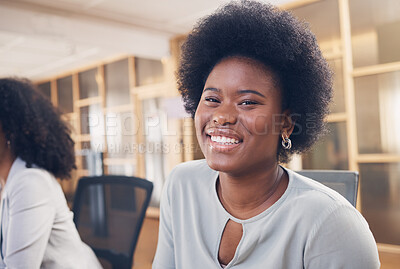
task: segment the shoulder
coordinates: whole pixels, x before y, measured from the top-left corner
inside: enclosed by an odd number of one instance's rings
[[[11,194],[16,193],[22,192],[37,193],[37,195],[43,194],[47,194],[53,187],[56,180],[50,173],[43,169],[34,167],[30,168],[26,168],[26,163],[20,159],[17,159],[11,168],[9,176],[6,183],[6,187],[7,193]]]
[[[310,206],[315,207],[327,208],[331,206],[349,206],[350,208],[354,208],[347,200],[347,199],[340,194],[334,190],[310,178],[301,175],[293,171],[286,169],[288,173],[290,182],[289,187],[294,194],[297,199],[301,199],[303,204],[305,203]]]
[[[318,182],[289,170],[287,170],[289,175],[291,192],[290,198],[287,202],[287,207],[292,209],[293,214],[291,214],[292,221],[296,222],[294,218],[298,217],[298,229],[306,231],[305,262],[307,268],[332,268],[330,262],[335,261],[335,268],[342,268],[346,267],[357,268],[375,268],[379,262],[375,240],[370,230],[367,222],[360,212],[345,199],[342,195]],[[353,257],[363,257],[364,262],[356,261]]]
[[[218,172],[210,168],[207,163],[203,158],[202,160],[196,160],[183,163],[176,166],[170,173],[167,179],[165,186],[167,192],[173,192],[178,190],[182,191],[183,190],[190,192],[197,189],[198,190],[204,189],[209,187],[218,174]]]
[[[341,220],[339,216],[347,216],[351,215],[351,219],[358,220],[362,222],[366,222],[362,216],[353,205],[348,202],[347,199],[337,192],[326,186],[312,179],[303,176],[289,170],[287,170],[290,182],[288,187],[290,194],[286,202],[286,206],[300,213],[298,217],[310,228],[318,229],[327,219],[334,215],[337,215],[337,221],[344,221],[346,220]]]
[[[208,165],[205,159],[200,160],[196,160],[183,163],[176,166],[171,172],[168,179],[172,184],[179,183],[183,181],[196,181],[197,178],[207,178],[212,177],[217,174],[217,171],[212,170]]]
[[[310,229],[306,243],[304,252],[305,258],[305,264],[309,264],[308,268],[329,268],[333,265],[337,268],[357,268],[374,269],[379,268],[379,259],[376,242],[367,222],[361,214],[353,207],[343,205],[332,207],[319,217]]]
[[[198,174],[209,174],[215,172],[215,171],[210,168],[207,163],[205,159],[200,159],[202,160],[195,160],[186,162],[179,164],[171,171],[171,175],[178,176],[184,176]]]

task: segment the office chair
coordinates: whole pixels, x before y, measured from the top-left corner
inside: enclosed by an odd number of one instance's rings
[[[104,175],[102,176],[84,177],[79,180],[75,195],[73,207],[74,217],[74,221],[82,240],[92,248],[102,264],[104,268],[121,269],[132,269],[133,257],[140,230],[144,220],[146,210],[148,206],[153,188],[153,183],[147,180],[139,178],[123,176]]]
[[[311,178],[336,191],[346,198],[354,207],[356,206],[358,185],[358,179],[359,175],[358,172],[348,171],[324,170],[304,170],[296,172],[299,174]]]

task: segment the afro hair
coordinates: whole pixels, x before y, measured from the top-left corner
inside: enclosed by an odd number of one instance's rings
[[[245,0],[240,2],[234,1],[220,8],[214,13],[200,20],[189,35],[183,44],[179,68],[177,72],[178,88],[183,98],[186,111],[194,117],[207,78],[214,66],[224,58],[235,56],[246,57],[260,62],[272,70],[279,80],[282,98],[282,110],[288,109],[295,123],[291,138],[293,147],[289,151],[279,147],[277,159],[283,163],[288,162],[292,153],[300,153],[309,149],[325,130],[324,118],[329,112],[329,103],[332,97],[332,73],[320,50],[315,37],[308,28],[306,24],[298,20],[287,11],[283,11],[269,4]]]

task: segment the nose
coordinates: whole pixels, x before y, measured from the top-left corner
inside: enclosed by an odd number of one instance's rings
[[[233,125],[236,124],[237,120],[237,112],[235,108],[228,104],[223,104],[225,105],[220,105],[215,111],[213,117],[213,122],[217,124],[217,125],[224,126],[229,124]]]

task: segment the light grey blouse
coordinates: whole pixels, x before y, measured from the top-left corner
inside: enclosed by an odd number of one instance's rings
[[[161,203],[159,238],[153,269],[168,269],[172,268],[185,269],[221,268],[218,259],[219,244],[225,225],[229,219],[243,225],[243,235],[233,258],[226,268],[245,269],[275,268],[286,269],[336,269],[340,268],[363,269],[375,269],[380,267],[376,243],[367,223],[360,213],[341,195],[317,182],[286,169],[289,176],[288,188],[279,200],[272,206],[258,215],[246,220],[237,219],[229,214],[220,203],[216,191],[218,172],[209,168],[204,159],[181,164],[172,171],[166,183]]]
[[[17,158],[14,162],[9,173],[5,186],[2,192],[0,206],[1,239],[0,246],[0,268],[22,269],[49,268],[93,269],[102,268],[92,250],[85,244],[81,240],[73,221],[73,214],[68,207],[62,190],[56,179],[45,170],[36,168],[26,168],[23,160]]]

